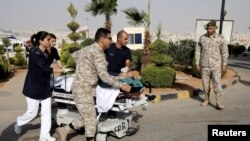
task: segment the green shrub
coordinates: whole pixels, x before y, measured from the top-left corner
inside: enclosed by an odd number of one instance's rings
[[[71,57],[71,53],[69,51],[65,51],[61,56],[61,60],[64,65],[67,65],[67,62],[70,57]]]
[[[19,66],[25,66],[26,62],[23,56],[20,52],[16,52],[16,54],[14,58],[13,59],[13,64]]]
[[[140,60],[142,52],[142,49],[139,49],[135,50],[131,50],[132,63],[131,64],[131,70],[134,70],[139,71],[141,66],[141,61]]]
[[[246,50],[245,46],[241,45],[235,45],[233,48],[232,54],[233,52],[234,55],[238,55],[242,53]]]
[[[175,79],[175,74],[176,74],[175,70],[169,67],[163,67],[147,66],[142,71],[142,81],[143,83],[148,82],[150,82],[152,86],[152,87],[156,88],[165,87],[172,87],[174,83]]]
[[[10,62],[10,64],[14,64],[15,60],[15,57],[11,57],[13,58],[9,58]]]
[[[154,54],[151,58],[151,60],[155,65],[159,67],[166,66],[170,66],[171,63],[172,65],[173,59],[173,58],[167,55],[161,54]]]
[[[170,55],[173,59],[174,64],[178,64],[184,66],[184,68],[187,68],[188,66],[192,66],[192,61],[194,57],[195,50],[196,44],[196,42],[192,40],[182,40],[178,42],[177,42],[174,44],[170,44],[170,47],[168,49],[168,55]]]
[[[16,51],[14,52],[20,53],[24,50],[19,46],[18,46],[17,47],[16,46],[14,50]]]
[[[60,53],[61,55],[65,52],[69,50],[70,46],[70,44],[69,44],[65,42],[63,43],[61,48],[62,48]]]
[[[4,45],[0,45],[0,55],[3,54],[5,54],[5,49]]]
[[[152,50],[154,54],[160,54],[158,53],[162,54],[166,54],[168,51],[169,44],[164,41],[160,39],[155,40],[153,43],[152,43],[150,47]]]
[[[0,78],[6,78],[8,75],[8,65],[6,60],[2,59],[2,57],[0,57]]]
[[[81,47],[85,47],[91,45],[95,42],[94,39],[90,38],[86,38],[81,44]]]
[[[69,23],[68,22],[67,26],[71,31],[75,32],[80,26],[77,22],[73,21]]]
[[[70,33],[68,36],[72,41],[76,41],[80,39],[80,35],[78,33],[74,32]]]
[[[76,68],[76,64],[71,56],[70,56],[68,60],[67,61],[67,66],[71,68]]]
[[[74,43],[70,44],[70,48],[69,46],[68,50],[71,54],[72,53],[80,49],[80,45],[76,42],[72,42]]]
[[[228,44],[228,50],[230,56],[233,52],[234,45],[230,44]]]

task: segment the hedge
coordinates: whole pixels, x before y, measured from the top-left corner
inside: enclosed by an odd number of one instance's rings
[[[176,73],[175,70],[169,67],[162,67],[150,66],[146,66],[142,71],[142,75],[141,73],[143,83],[150,82],[152,87],[154,88],[169,87],[173,87],[175,81],[175,77]]]

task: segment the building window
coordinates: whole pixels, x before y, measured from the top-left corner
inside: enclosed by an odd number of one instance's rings
[[[135,44],[141,44],[142,42],[142,34],[140,33],[136,33],[135,36]]]
[[[142,34],[140,33],[137,33],[133,34],[128,34],[128,44],[142,44]]]
[[[128,34],[128,44],[134,44],[134,34]]]

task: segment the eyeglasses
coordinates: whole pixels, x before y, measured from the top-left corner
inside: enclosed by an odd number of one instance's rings
[[[112,41],[112,37],[103,37],[109,39],[111,41]]]

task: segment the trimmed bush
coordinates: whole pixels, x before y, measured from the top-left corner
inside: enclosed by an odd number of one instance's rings
[[[77,22],[73,21],[69,23],[68,22],[67,26],[71,31],[75,32],[80,26]]]
[[[163,67],[147,66],[142,71],[142,81],[143,83],[148,82],[150,82],[153,88],[170,87],[172,87],[175,81],[175,77],[176,73],[175,70],[169,67]]]
[[[23,66],[27,63],[26,62],[24,58],[21,54],[22,53],[16,53],[15,57],[13,59],[13,64],[19,66]]]
[[[25,59],[21,53],[23,49],[19,46],[15,47],[15,53],[16,51],[15,57],[14,57],[10,59],[10,63],[15,64],[13,65],[21,66],[25,67],[26,65],[27,64]]]
[[[61,56],[61,60],[64,65],[67,65],[67,62],[70,57],[71,57],[71,53],[69,51],[65,51]]]
[[[166,54],[168,51],[169,44],[164,41],[160,39],[155,40],[153,43],[152,43],[150,47],[152,50],[154,54],[160,54],[158,53],[162,54]]]
[[[17,47],[16,46],[14,50],[16,51],[14,52],[20,53],[24,50],[19,46],[18,46]]]
[[[166,66],[170,66],[172,64],[173,60],[173,58],[167,55],[161,54],[154,54],[151,58],[151,60],[155,65],[159,67]]]
[[[81,47],[85,47],[91,45],[95,42],[94,39],[90,38],[86,38],[81,44]]]
[[[72,53],[80,49],[80,45],[76,42],[75,42],[71,44],[68,50],[71,54]]]
[[[76,64],[71,56],[70,56],[68,60],[67,61],[67,66],[71,68],[76,68]]]
[[[63,54],[64,52],[69,50],[70,46],[71,45],[67,43],[63,43],[62,48],[60,54]]]
[[[68,35],[68,36],[71,40],[76,41],[80,39],[80,35],[78,33],[74,32],[73,32]]]

